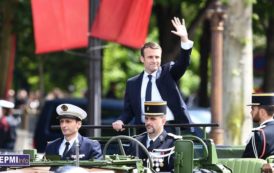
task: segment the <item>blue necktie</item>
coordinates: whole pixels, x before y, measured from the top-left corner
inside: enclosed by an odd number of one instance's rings
[[[150,140],[149,145],[150,148],[153,144],[153,140]]]
[[[149,80],[147,84],[146,90],[145,101],[151,101],[151,97],[152,87],[152,82],[151,81],[152,75],[148,75]]]
[[[65,146],[66,144],[65,149],[63,153],[63,158],[65,155],[68,151],[68,149],[70,144],[71,143],[67,142],[66,141]]]
[[[153,146],[152,148],[154,142],[152,141],[154,140],[150,140],[149,145],[147,149],[149,150],[147,151],[152,151],[153,150]]]

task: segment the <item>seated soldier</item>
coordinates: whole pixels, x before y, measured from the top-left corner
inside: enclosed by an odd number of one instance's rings
[[[60,125],[64,138],[60,138],[48,143],[45,153],[47,158],[47,155],[60,155],[62,160],[75,160],[76,156],[76,148],[78,142],[79,146],[79,159],[83,160],[96,159],[101,159],[102,155],[101,147],[98,141],[89,139],[80,135],[78,131],[82,124],[82,120],[86,118],[87,115],[85,111],[78,107],[74,105],[68,104],[61,104],[56,108],[57,114],[60,116],[56,117],[60,120]]]
[[[259,127],[253,129],[253,134],[247,145],[243,154],[244,159],[245,158],[260,158],[265,159],[269,156],[274,154],[274,122],[273,118],[274,110],[274,93],[260,93],[256,94],[252,94],[252,104],[250,104],[252,110],[251,111],[252,118],[254,123],[258,123]]]
[[[144,102],[145,108],[144,107],[145,115],[145,122],[146,132],[143,133],[137,136],[136,139],[141,142],[144,146],[146,146],[152,157],[153,161],[153,167],[157,172],[162,171],[160,172],[166,171],[171,172],[174,168],[174,143],[176,139],[181,138],[181,136],[177,136],[173,134],[168,133],[164,130],[164,126],[166,122],[166,108],[167,104],[164,100],[159,102]],[[132,142],[129,149],[129,154],[137,156],[143,160],[146,166],[147,161],[147,157],[141,149],[136,147],[136,143]]]

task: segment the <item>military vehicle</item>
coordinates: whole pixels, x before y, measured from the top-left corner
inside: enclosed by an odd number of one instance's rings
[[[104,172],[122,173],[126,172],[133,173],[142,173],[157,172],[160,170],[154,167],[157,161],[161,156],[148,152],[145,146],[144,146],[133,137],[122,135],[114,136],[109,139],[104,146],[103,151],[103,160],[79,160],[79,152],[77,158],[77,149],[76,152],[75,160],[70,160],[66,161],[62,160],[55,160],[59,158],[49,157],[38,158],[36,150],[24,150],[24,154],[30,154],[30,166],[20,168],[20,172],[30,172],[30,170],[38,172],[49,171],[50,168],[59,167],[70,165],[78,167],[82,167],[89,172]],[[226,173],[261,173],[262,164],[273,161],[271,158],[266,160],[251,158],[240,158],[244,147],[216,146],[211,139],[204,138],[200,138],[196,136],[184,134],[181,139],[179,139],[175,142],[175,146],[172,151],[173,151],[175,156],[174,167],[174,173],[201,173],[205,172]],[[148,156],[148,164],[144,165],[142,160],[134,156],[125,155],[125,152],[123,143],[127,141],[135,141]],[[107,154],[110,144],[115,142],[118,144],[117,154]],[[194,124],[197,126],[216,126],[216,124]],[[6,167],[7,170],[14,170],[18,171],[19,167]]]
[[[60,124],[56,117],[57,117],[56,108],[59,105],[63,103],[69,103],[77,106],[83,108],[81,109],[87,110],[88,101],[85,99],[67,98],[65,99],[61,99],[47,100],[43,105],[37,120],[36,126],[34,131],[33,142],[33,147],[40,153],[44,152],[47,142],[53,140],[62,136],[60,129],[52,129],[51,126]],[[101,113],[101,125],[109,125],[119,117],[123,110],[123,100],[107,99],[102,99],[101,108],[102,112]],[[190,108],[189,111],[191,118],[194,123],[210,123],[211,117],[210,110],[205,108]],[[104,136],[115,135],[121,135],[117,133],[110,128],[105,128],[101,131]],[[87,130],[81,127],[80,132],[83,136],[87,136]],[[85,125],[89,124],[84,119],[83,124]],[[133,134],[123,133],[125,135],[131,135]]]

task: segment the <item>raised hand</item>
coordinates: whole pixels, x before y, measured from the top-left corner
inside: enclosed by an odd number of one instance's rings
[[[180,19],[178,17],[174,17],[171,21],[173,25],[176,30],[177,31],[172,30],[171,32],[176,35],[178,35],[181,39],[182,42],[184,42],[188,41],[188,35],[187,30],[185,26],[185,22],[183,18],[181,23]]]

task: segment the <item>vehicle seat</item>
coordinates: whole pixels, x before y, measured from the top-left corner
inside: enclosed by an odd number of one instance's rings
[[[261,167],[262,169],[263,164],[267,163],[266,160],[253,158],[231,158],[229,159],[219,159],[219,163],[220,163],[231,169],[233,173],[261,173]]]

